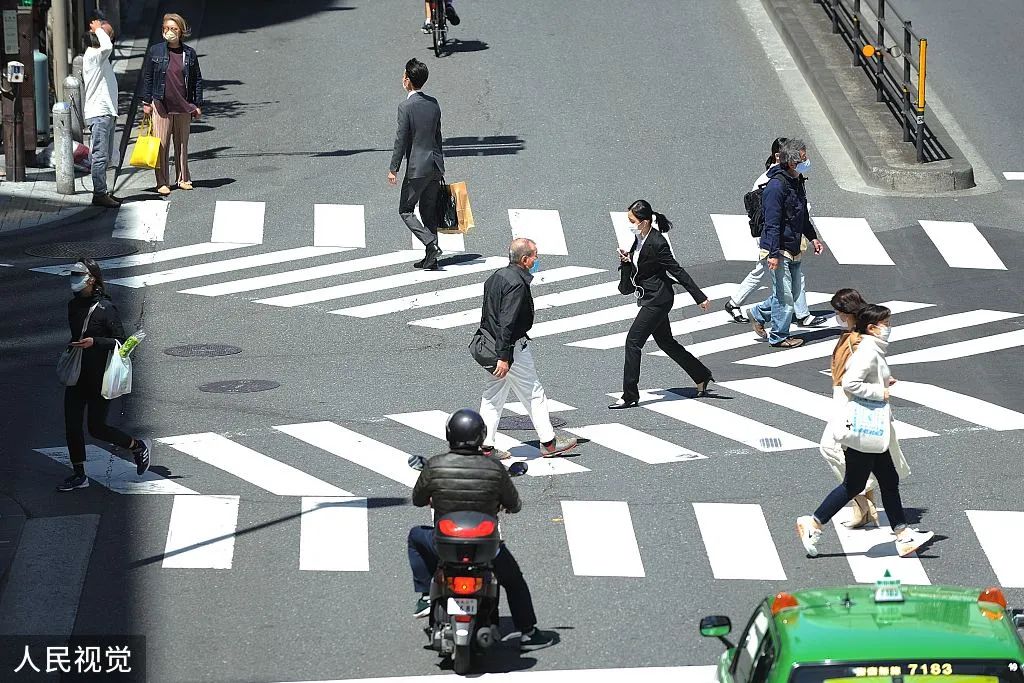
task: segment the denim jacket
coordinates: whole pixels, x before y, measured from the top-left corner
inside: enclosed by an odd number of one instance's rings
[[[169,60],[168,44],[163,41],[152,46],[146,55],[143,72],[143,84],[142,99],[144,103],[150,104],[155,100],[163,100],[165,92],[165,82]],[[203,85],[199,62],[195,50],[188,45],[182,44],[183,52],[183,71],[185,82],[185,91],[187,100],[198,107],[203,106]]]

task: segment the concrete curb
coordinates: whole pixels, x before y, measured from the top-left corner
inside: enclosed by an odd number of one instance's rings
[[[847,151],[867,183],[881,188],[920,193],[934,193],[964,190],[975,187],[973,167],[939,122],[933,117],[929,117],[929,127],[951,156],[950,160],[903,166],[892,165],[883,154],[878,141],[858,114],[846,91],[838,81],[826,53],[831,57],[838,48],[834,43],[839,42],[843,51],[850,52],[840,38],[821,28],[825,22],[824,12],[809,0],[762,0],[762,4],[788,47],[806,80]],[[897,120],[890,118],[893,129],[898,130]],[[821,17],[807,16],[811,12],[821,13]]]

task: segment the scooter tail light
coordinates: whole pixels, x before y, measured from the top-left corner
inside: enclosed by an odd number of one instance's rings
[[[477,538],[489,536],[493,534],[495,530],[495,523],[491,520],[484,520],[475,526],[471,527],[463,527],[449,519],[444,519],[439,522],[438,528],[441,533],[446,536],[458,538]]]
[[[478,577],[454,576],[456,577],[449,577],[448,582],[449,587],[452,592],[457,595],[472,595],[477,593],[483,588],[483,579]]]
[[[454,618],[457,623],[469,623],[473,619],[472,615],[454,615]]]

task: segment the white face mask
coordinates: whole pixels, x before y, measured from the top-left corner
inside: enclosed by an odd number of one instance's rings
[[[164,31],[163,36],[167,42],[171,42],[175,40],[177,36],[177,33],[172,31]]]
[[[88,286],[89,276],[88,274],[71,274],[70,283],[71,290],[75,293],[81,292]]]
[[[875,336],[883,341],[888,341],[890,336],[891,326],[878,326]]]

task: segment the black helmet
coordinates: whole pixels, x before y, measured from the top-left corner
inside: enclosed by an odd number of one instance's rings
[[[451,414],[446,423],[446,436],[450,450],[465,450],[478,451],[483,444],[486,436],[486,426],[480,414],[472,409],[461,409]]]

